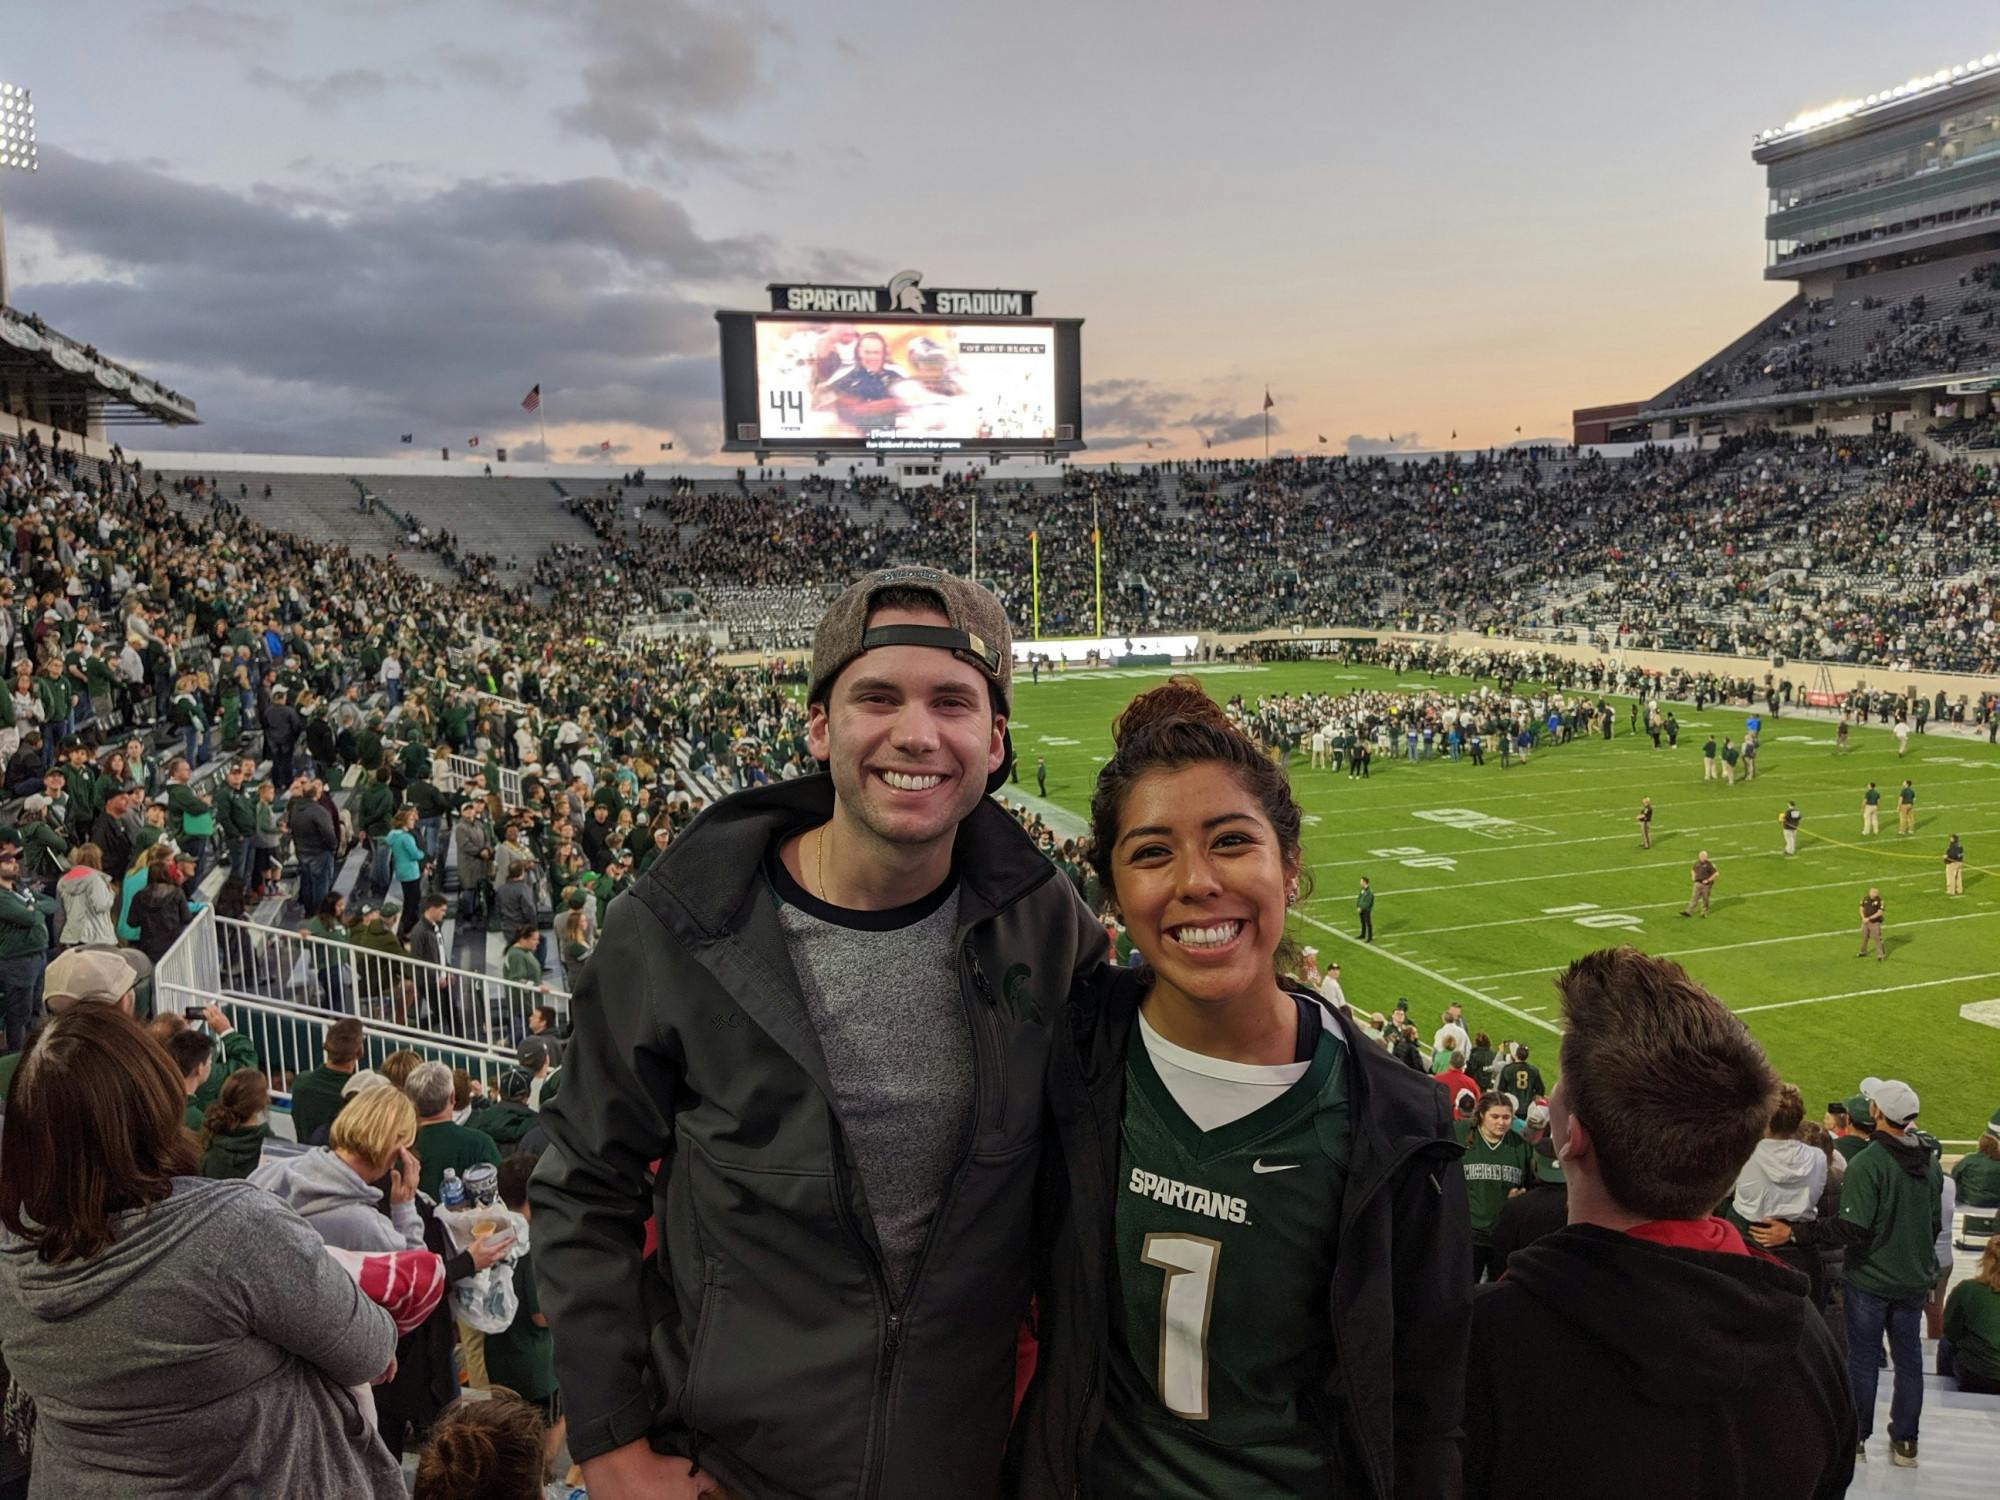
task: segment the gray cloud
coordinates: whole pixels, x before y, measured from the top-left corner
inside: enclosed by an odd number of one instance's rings
[[[1213,411],[1196,414],[1185,418],[1186,425],[1192,426],[1206,438],[1218,445],[1263,436],[1266,429],[1264,422],[1265,413],[1261,410],[1246,415],[1234,416],[1222,411]],[[1268,431],[1275,435],[1285,430],[1276,414],[1271,413]]]
[[[755,181],[795,159],[790,153],[750,151],[722,142],[698,122],[734,114],[767,84],[764,49],[787,33],[756,5],[705,5],[696,0],[513,0],[517,7],[548,18],[562,29],[587,57],[580,74],[584,97],[556,112],[557,123],[570,133],[609,144],[624,167],[660,180],[684,180],[690,167],[721,167]]]
[[[1344,440],[1344,451],[1350,456],[1366,456],[1419,450],[1422,445],[1416,431],[1400,435],[1392,434],[1385,438],[1376,438],[1361,434],[1349,434]]]
[[[1179,424],[1174,412],[1185,408],[1186,396],[1163,388],[1148,380],[1136,378],[1112,378],[1085,383],[1082,389],[1084,425],[1095,447],[1098,443],[1095,433],[1136,434],[1138,439],[1157,435],[1160,429]]]
[[[381,97],[393,86],[400,87],[420,83],[408,75],[390,76],[374,68],[344,68],[319,77],[284,75],[260,64],[247,69],[243,78],[253,87],[282,93],[299,100],[312,109],[324,110]]]
[[[12,190],[9,212],[65,254],[100,258],[120,278],[21,285],[12,299],[194,396],[210,425],[160,439],[161,446],[370,453],[415,430],[419,446],[460,446],[475,431],[489,442],[532,425],[517,402],[539,380],[549,421],[639,425],[677,437],[680,452],[708,452],[720,438],[713,303],[688,289],[773,275],[773,248],[762,238],[706,238],[680,204],[654,190],[599,178],[546,183],[466,181],[442,190],[363,194],[337,214],[279,189],[238,193],[185,182],[156,169],[90,160],[51,147],[47,170]]]
[[[208,51],[248,53],[260,50],[281,41],[289,30],[289,18],[199,0],[195,2],[158,9],[146,22],[148,29],[163,39],[180,46]]]

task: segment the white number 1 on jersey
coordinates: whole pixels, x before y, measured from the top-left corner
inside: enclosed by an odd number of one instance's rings
[[[1188,1420],[1204,1420],[1209,1416],[1206,1345],[1222,1244],[1217,1240],[1185,1234],[1151,1233],[1143,1240],[1141,1262],[1166,1272],[1161,1299],[1159,1356],[1156,1383],[1160,1399],[1169,1411]]]

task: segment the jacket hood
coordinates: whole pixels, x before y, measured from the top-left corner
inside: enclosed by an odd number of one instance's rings
[[[1880,1145],[1906,1174],[1921,1180],[1927,1180],[1937,1148],[1935,1141],[1920,1132],[1911,1129],[1900,1138],[1884,1130],[1878,1130],[1873,1137],[1874,1142]]]
[[[86,884],[93,878],[101,880],[105,878],[104,872],[86,865],[75,865],[66,871],[58,880],[58,887]]]
[[[246,1176],[260,1163],[264,1140],[272,1138],[273,1133],[267,1124],[259,1123],[213,1136],[209,1149],[237,1169],[240,1175]]]
[[[1772,1187],[1783,1192],[1805,1192],[1810,1188],[1812,1175],[1824,1161],[1824,1155],[1818,1147],[1795,1139],[1766,1139],[1759,1141],[1753,1153],[1752,1162]]]
[[[382,1190],[366,1182],[327,1147],[315,1147],[300,1155],[268,1162],[250,1174],[249,1181],[255,1186],[272,1192],[308,1221],[314,1214],[353,1204],[377,1210],[382,1202]]]
[[[1511,1255],[1503,1283],[1531,1295],[1631,1366],[1643,1378],[1651,1399],[1670,1406],[1709,1405],[1776,1379],[1797,1360],[1804,1318],[1812,1313],[1804,1276],[1766,1257],[1681,1249],[1656,1244],[1592,1225],[1572,1225]]]
[[[731,794],[708,808],[652,862],[632,890],[658,912],[663,903],[682,907],[704,933],[713,936],[729,930],[752,889],[762,880],[763,858],[772,841],[786,833],[826,821],[833,811],[833,784],[829,775],[811,775]],[[954,857],[961,888],[960,923],[967,927],[1011,905],[1055,875],[1055,866],[989,795],[960,823]]]
[[[40,1260],[33,1246],[13,1235],[0,1236],[0,1258],[4,1258],[21,1304],[33,1315],[46,1321],[62,1320],[90,1310],[106,1298],[119,1294],[130,1282],[180,1254],[180,1243],[193,1227],[214,1211],[219,1196],[243,1191],[239,1183],[190,1178],[174,1178],[169,1197],[147,1207],[112,1216],[113,1242],[103,1253],[85,1260],[49,1266]]]

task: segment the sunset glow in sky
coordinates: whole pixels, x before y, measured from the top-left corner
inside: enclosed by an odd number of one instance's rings
[[[1036,288],[1040,313],[1082,316],[1088,458],[1198,454],[1207,431],[1221,453],[1259,453],[1263,389],[1277,399],[1274,448],[1477,445],[1567,435],[1573,407],[1654,395],[1783,301],[1787,286],[1762,280],[1762,174],[1748,158],[1755,131],[2000,46],[2000,21],[1847,0],[1778,3],[1333,5],[1264,0],[1228,8],[1166,0],[903,8],[702,4],[689,0],[355,0],[342,4],[69,0],[14,15],[0,76],[35,90],[42,170],[0,177],[14,304],[191,394],[206,425],[149,446],[387,456],[480,438],[534,458],[539,428],[517,403],[539,381],[554,458],[593,456],[606,438],[623,464],[708,455],[721,437],[714,308],[762,306],[767,280],[879,280],[907,265],[941,286]]]

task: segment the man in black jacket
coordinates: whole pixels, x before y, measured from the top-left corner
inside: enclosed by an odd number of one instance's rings
[[[323,785],[308,775],[292,785],[286,814],[299,872],[298,899],[306,918],[316,914],[319,904],[332,889],[335,877],[335,856],[338,845],[338,829],[333,816],[320,799]]]
[[[1845,1493],[1853,1472],[1856,1428],[1839,1356],[1802,1275],[1747,1245],[1733,1227],[1709,1213],[1725,1197],[1768,1122],[1778,1080],[1742,1023],[1673,964],[1622,947],[1576,960],[1560,981],[1566,1022],[1550,1133],[1568,1183],[1568,1226],[1511,1255],[1506,1275],[1475,1298],[1470,1369],[1508,1370],[1533,1349],[1537,1379],[1476,1378],[1468,1382],[1466,1500],[1524,1500],[1553,1495],[1645,1495],[1655,1500],[1750,1494],[1775,1500],[1830,1500]],[[1659,1080],[1701,1078],[1699,1101]]]
[[[305,723],[297,709],[290,705],[286,688],[280,685],[272,688],[263,713],[264,744],[271,761],[270,779],[278,786],[289,786],[294,776],[294,754],[297,743],[305,733]]]
[[[1031,1219],[1042,1152],[1046,1063],[1075,975],[1102,961],[1104,936],[1067,881],[988,795],[1006,775],[1011,633],[997,599],[976,584],[926,568],[893,568],[863,577],[830,606],[815,635],[807,742],[831,772],[733,794],[702,815],[612,907],[577,994],[563,1090],[541,1113],[549,1143],[533,1181],[538,1285],[554,1334],[571,1444],[594,1500],[693,1496],[714,1482],[743,1497],[809,1496],[816,1500],[996,1500],[1009,1422],[1016,1338],[1030,1301]],[[647,1215],[659,1218],[659,1257],[639,1259]]]

